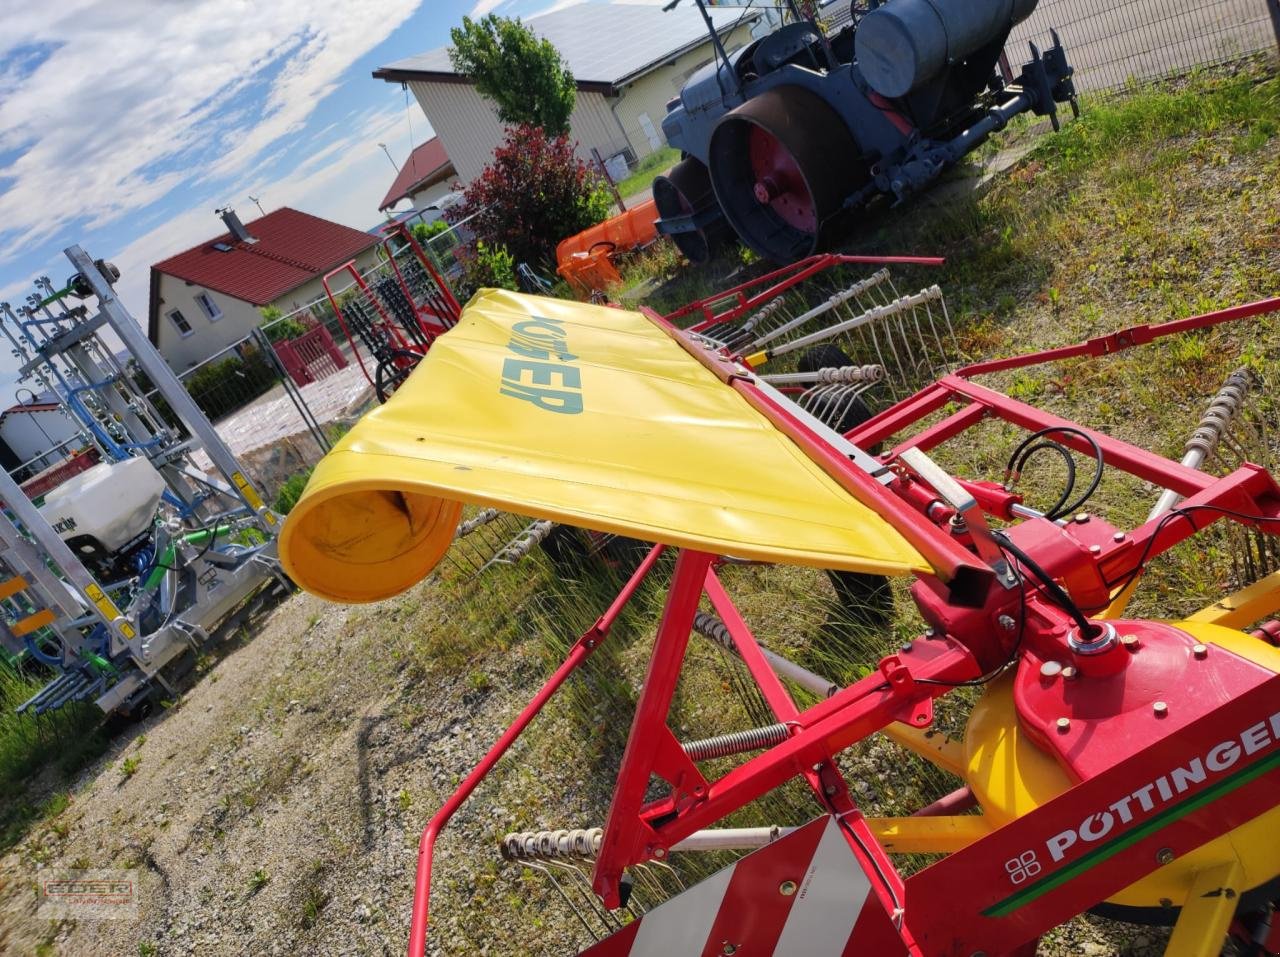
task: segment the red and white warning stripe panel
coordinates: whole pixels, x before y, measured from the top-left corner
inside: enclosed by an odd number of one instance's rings
[[[891,926],[834,817],[819,818],[778,841],[747,856],[659,906],[610,937],[583,952],[586,957],[721,957],[733,954],[749,957],[835,957],[860,955],[886,957],[907,953]]]

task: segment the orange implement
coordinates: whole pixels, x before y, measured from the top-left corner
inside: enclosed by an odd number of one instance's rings
[[[570,257],[603,249],[608,252],[621,252],[654,241],[657,237],[656,224],[657,214],[655,202],[651,199],[618,215],[606,220],[560,242],[556,249],[558,265],[563,266]]]
[[[657,214],[655,202],[651,199],[564,240],[557,247],[558,273],[579,291],[588,294],[620,279],[609,258],[614,253],[627,251],[654,241],[657,237],[656,224]]]

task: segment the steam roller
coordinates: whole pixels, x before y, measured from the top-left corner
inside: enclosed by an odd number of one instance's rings
[[[420,843],[408,955],[426,953],[436,838],[550,700],[581,673],[641,589],[664,597],[625,746],[582,773],[612,776],[611,796],[575,827],[510,832],[499,844],[506,861],[548,876],[590,937],[579,952],[598,957],[688,954],[809,957],[1032,957],[1045,934],[1079,914],[1169,927],[1166,955],[1280,955],[1280,619],[1280,484],[1263,464],[1274,450],[1249,442],[1248,396],[1259,387],[1245,368],[1225,379],[1177,461],[1033,406],[977,380],[1050,362],[1105,357],[1162,339],[1280,312],[1277,298],[1169,322],[1122,328],[1076,345],[958,367],[841,434],[808,413],[738,355],[655,314],[483,290],[389,401],[362,419],[320,464],[281,533],[284,567],[302,587],[337,601],[378,601],[414,585],[447,551],[466,503],[656,543],[518,716],[427,824]],[[738,565],[780,564],[907,579],[897,596],[914,604],[910,639],[884,632],[843,679],[780,653],[754,631],[745,609],[761,606]],[[1204,555],[1247,552],[1220,596],[1198,611],[1162,617],[1167,588],[1130,605],[1159,559],[1184,543]],[[927,760],[939,777],[869,814],[867,793],[893,772],[859,763],[863,747]],[[706,645],[735,671],[734,681],[705,682],[707,700],[673,714]],[[943,463],[991,461],[972,452],[999,442],[1005,474],[961,474]],[[1019,481],[1046,460],[1073,463],[1052,480],[1020,492]],[[785,786],[804,803],[789,820],[762,819]],[[692,732],[709,713],[743,722],[702,738]],[[560,936],[527,941],[533,950],[565,949]],[[739,707],[742,686],[760,707]]]
[[[715,59],[693,75],[670,105],[662,126],[669,145],[681,149],[685,159],[669,174],[654,181],[660,232],[669,235],[691,262],[706,261],[714,247],[707,237],[733,234],[766,259],[789,263],[834,245],[874,201],[884,198],[897,205],[920,191],[1021,112],[1050,117],[1056,130],[1058,103],[1076,104],[1071,67],[1057,35],[1044,53],[1034,46],[1019,76],[996,70],[1011,29],[1034,11],[1038,0],[889,0],[855,5],[853,21],[830,37],[789,0],[790,22],[738,49],[727,52],[704,0],[696,0],[716,50]]]

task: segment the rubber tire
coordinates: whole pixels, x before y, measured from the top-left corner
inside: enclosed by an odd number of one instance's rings
[[[866,620],[877,625],[888,623],[892,616],[893,598],[888,577],[848,571],[828,570],[827,574],[836,593],[838,602],[855,621]],[[813,372],[823,368],[846,368],[855,364],[851,358],[836,346],[829,344],[821,344],[803,352],[796,366],[800,372]],[[872,410],[858,397],[841,417],[836,430],[844,434],[872,417]]]
[[[829,344],[822,344],[805,351],[800,358],[797,365],[798,372],[815,372],[823,368],[845,368],[855,365],[852,359],[837,347]],[[857,397],[850,402],[841,414],[839,421],[830,426],[843,435],[872,417],[874,413],[861,398]],[[819,408],[816,412],[821,419],[823,410]]]
[[[836,346],[829,343],[823,343],[807,350],[801,354],[797,364],[797,372],[815,372],[823,368],[845,368],[855,365],[854,360]]]

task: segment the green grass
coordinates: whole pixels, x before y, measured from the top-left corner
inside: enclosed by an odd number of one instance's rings
[[[680,151],[667,145],[640,160],[635,169],[623,180],[616,185],[619,194],[625,199],[648,188],[654,178],[676,164],[680,159]]]
[[[29,665],[15,666],[0,660],[0,853],[17,843],[36,822],[56,818],[68,805],[68,796],[57,789],[49,796],[42,796],[48,788],[67,781],[82,767],[105,751],[108,740],[100,725],[102,714],[91,705],[74,704],[42,716],[15,713],[15,709],[39,690],[52,676],[42,668]],[[33,787],[33,781],[45,768],[47,788]]]

